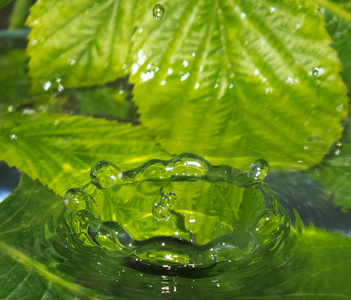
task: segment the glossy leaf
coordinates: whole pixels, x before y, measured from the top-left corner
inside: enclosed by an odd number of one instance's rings
[[[27,176],[22,176],[19,188],[4,202],[0,204],[0,257],[1,267],[0,286],[1,284],[0,295],[1,299],[37,298],[35,299],[71,299],[75,296],[85,297],[91,299],[87,293],[85,288],[81,286],[73,284],[71,277],[56,270],[55,266],[57,263],[51,258],[45,262],[44,245],[40,230],[42,231],[45,219],[45,215],[50,207],[57,205],[61,199],[48,189],[43,187],[39,182],[33,183]],[[27,246],[34,245],[33,238],[36,245],[31,251]]]
[[[33,27],[30,37],[28,53],[31,58],[29,66],[31,75],[33,79],[33,90],[42,90],[49,81],[52,89],[57,87],[56,79],[60,79],[63,87],[80,86],[86,86],[100,84],[125,76],[125,63],[129,48],[129,42],[133,29],[134,11],[137,1],[124,1],[106,0],[94,2],[87,0],[77,0],[73,1],[67,0],[61,1],[39,0],[33,7],[27,23]]]
[[[329,196],[335,203],[337,205],[348,211],[351,209],[351,188],[350,184],[351,176],[351,126],[351,119],[350,116],[347,120],[343,137],[333,145],[329,154],[323,161],[314,168],[313,167],[312,177],[321,181],[329,195]]]
[[[78,117],[63,115],[46,115],[42,114],[26,115],[13,114],[1,123],[0,146],[0,157],[6,161],[11,166],[15,165],[19,170],[24,171],[33,179],[39,179],[43,184],[47,185],[57,193],[62,194],[67,190],[77,185],[85,184],[90,181],[89,170],[98,160],[109,160],[124,169],[135,167],[148,160],[157,157],[168,157],[146,134],[145,130],[141,127],[85,117]]]
[[[171,153],[194,152],[217,164],[226,163],[242,169],[258,158],[265,158],[275,170],[302,169],[319,162],[328,150],[331,143],[340,137],[341,131],[340,120],[345,116],[347,108],[347,91],[338,74],[341,67],[335,51],[330,47],[330,38],[323,27],[324,23],[314,4],[309,1],[228,1],[192,1],[185,4],[180,1],[164,1],[165,15],[161,21],[150,18],[150,12],[154,3],[149,1],[137,11],[138,28],[133,35],[133,63],[131,67],[131,81],[135,83],[134,100],[139,107],[142,122],[156,138],[163,148]]]
[[[349,53],[351,48],[351,2],[349,1],[340,1],[340,0],[335,3],[337,9],[330,10],[323,6],[319,9],[326,22],[325,28],[326,28],[333,41],[332,46],[337,52],[342,64],[341,76],[347,85],[350,92],[351,86],[351,61]],[[343,16],[348,13],[348,17]]]

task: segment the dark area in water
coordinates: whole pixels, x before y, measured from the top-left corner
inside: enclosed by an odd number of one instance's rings
[[[267,186],[277,193],[276,198],[283,206],[287,211],[293,223],[295,220],[293,209],[297,210],[300,215],[303,222],[306,226],[311,222],[317,227],[323,227],[330,231],[334,231],[349,232],[351,227],[351,214],[343,212],[340,207],[336,206],[333,201],[333,195],[327,195],[322,184],[315,180],[309,178],[308,173],[298,172],[278,172],[268,174],[266,181]]]

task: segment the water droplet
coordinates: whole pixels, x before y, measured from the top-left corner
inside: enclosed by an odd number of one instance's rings
[[[280,223],[280,219],[279,216],[273,213],[265,213],[258,221],[254,227],[256,232],[262,235],[266,235],[264,236],[270,235],[273,231],[277,230],[278,227]]]
[[[339,147],[341,147],[342,146],[342,142],[339,141],[335,144]]]
[[[171,177],[167,174],[166,167],[161,163],[155,163],[147,167],[143,172],[143,177],[148,179],[155,178],[164,178]]]
[[[172,174],[178,176],[200,176],[205,175],[208,170],[209,170],[209,166],[207,162],[203,159],[201,157],[187,154],[188,155],[185,155],[179,160],[175,162],[173,167]]]
[[[95,237],[95,239],[99,244],[101,246],[107,249],[112,250],[124,250],[124,248],[129,248],[132,243],[132,239],[128,232],[127,232],[123,226],[118,223],[113,221],[108,221],[110,222],[105,222],[101,224]]]
[[[73,66],[76,62],[76,60],[74,59],[69,59],[68,58],[67,63]]]
[[[57,90],[60,92],[62,92],[64,89],[64,87],[59,83],[58,82],[58,86]]]
[[[13,110],[13,106],[12,105],[8,106],[8,110],[7,108],[8,112],[12,112]]]
[[[50,88],[51,84],[51,82],[50,81],[46,81],[43,85],[44,90],[46,91]]]
[[[85,210],[87,206],[87,201],[89,197],[89,196],[83,189],[77,188],[72,188],[67,191],[64,196],[64,202],[67,206],[69,208],[76,211],[83,210]]]
[[[15,134],[10,134],[10,139],[13,140],[17,140],[17,135]]]
[[[313,71],[312,70],[312,76],[314,77],[318,77],[325,73],[325,70],[323,68],[315,67]],[[311,73],[311,72],[309,73],[310,75]]]
[[[115,186],[124,182],[123,175],[123,173],[118,167],[111,163],[107,161],[100,161],[92,168],[90,173],[91,179],[93,184],[100,188],[109,188]]]
[[[170,207],[175,202],[177,198],[176,194],[172,192],[168,192],[170,193],[165,194],[162,198],[161,202],[160,202],[162,206],[166,206]]]
[[[153,15],[156,20],[159,20],[163,18],[165,13],[165,10],[162,4],[158,3],[153,7],[152,13],[153,11]]]
[[[270,9],[270,13],[276,12],[274,11],[276,10],[275,7],[271,7]]]
[[[187,73],[182,76],[181,77],[181,81],[183,81],[187,79],[190,75],[189,71],[188,73]]]
[[[254,179],[254,180],[263,181],[267,175],[269,171],[269,166],[268,162],[262,159],[258,159],[252,164],[248,173],[248,176]]]
[[[157,219],[160,221],[166,221],[169,219],[170,215],[170,210],[167,206],[165,207],[160,204],[162,203],[157,203],[153,205],[152,209],[152,213],[156,219]]]
[[[169,219],[170,215],[170,208],[176,200],[177,198],[176,194],[172,192],[169,192],[163,196],[160,202],[154,204],[152,208],[152,212],[155,218],[156,218],[160,221],[166,221]]]

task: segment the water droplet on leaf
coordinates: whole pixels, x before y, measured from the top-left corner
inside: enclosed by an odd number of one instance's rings
[[[51,84],[51,82],[50,81],[46,81],[43,85],[44,90],[46,91],[50,88]]]
[[[152,13],[153,11],[153,15],[156,20],[159,20],[163,18],[165,13],[165,10],[162,4],[158,3],[153,7]]]
[[[64,196],[64,201],[68,208],[77,211],[86,209],[87,205],[87,201],[88,195],[83,189],[77,188],[72,188],[67,191]]]
[[[90,174],[92,182],[92,183],[100,188],[109,188],[117,185],[124,182],[123,177],[123,173],[118,167],[111,163],[107,161],[100,161],[92,168]]]
[[[17,140],[17,135],[15,134],[10,134],[10,139],[13,140]]]
[[[249,177],[253,178],[254,180],[263,181],[267,175],[269,171],[269,166],[268,162],[262,159],[258,159],[252,164],[248,173]]]

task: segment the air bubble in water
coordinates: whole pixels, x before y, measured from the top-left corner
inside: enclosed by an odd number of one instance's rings
[[[319,74],[318,70],[316,68],[315,71],[314,69],[312,73],[313,77],[317,77]]]
[[[164,6],[159,3],[157,3],[153,8],[152,12],[155,19],[158,20],[162,19],[164,17],[165,11]]]
[[[88,195],[85,191],[79,188],[72,188],[67,191],[64,196],[64,201],[68,208],[77,211],[86,209],[87,205]]]
[[[100,188],[109,188],[117,185],[118,184],[123,183],[123,173],[118,167],[111,163],[107,161],[99,161],[91,170],[90,174],[91,178],[93,184]]]
[[[155,218],[156,218],[160,221],[166,221],[169,219],[170,215],[170,208],[176,200],[177,198],[176,194],[172,192],[165,194],[162,198],[160,202],[154,204],[152,208],[152,212]]]
[[[248,173],[248,176],[253,179],[259,181],[263,181],[267,175],[269,171],[269,166],[268,162],[262,159],[258,159],[252,164]]]

